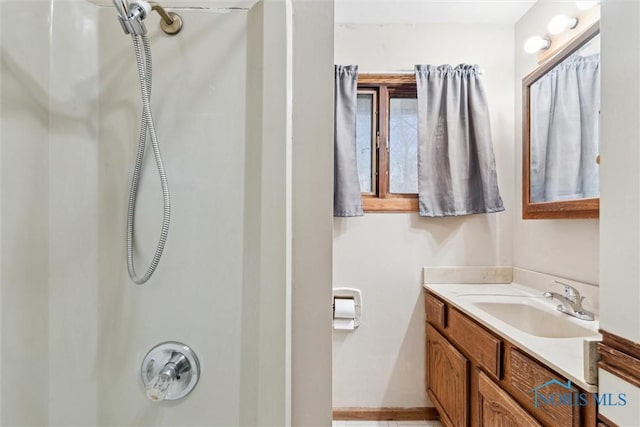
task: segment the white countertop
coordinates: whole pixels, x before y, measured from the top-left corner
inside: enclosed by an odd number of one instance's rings
[[[550,310],[550,316],[560,315],[559,322],[567,321],[593,331],[593,337],[601,339],[598,329],[599,325],[598,321],[585,321],[557,312],[555,307],[559,302],[546,300],[539,290],[529,288],[516,284],[425,284],[424,287],[472,318],[493,332],[514,344],[538,361],[554,370],[588,392],[597,392],[597,386],[586,382],[584,372],[583,337],[563,338],[551,338],[535,336],[525,332],[489,314],[476,306],[475,303],[484,302],[518,301],[546,310]]]

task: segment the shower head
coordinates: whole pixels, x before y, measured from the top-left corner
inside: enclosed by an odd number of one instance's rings
[[[118,13],[122,19],[127,19],[128,15],[128,7],[127,0],[113,0],[114,5]]]
[[[153,10],[157,11],[162,17],[161,27],[164,32],[170,35],[174,35],[181,31],[183,23],[179,15],[173,12],[167,12],[159,3],[142,0],[132,0],[129,4],[128,0],[112,0],[117,11],[119,20],[125,34],[144,35],[147,33],[146,28],[143,22],[151,12]]]

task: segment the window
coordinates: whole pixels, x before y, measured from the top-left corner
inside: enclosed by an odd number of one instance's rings
[[[401,212],[418,210],[417,152],[418,148],[418,120],[415,75],[367,75],[358,76],[357,122],[356,126],[357,148],[357,163],[364,210],[368,212]]]

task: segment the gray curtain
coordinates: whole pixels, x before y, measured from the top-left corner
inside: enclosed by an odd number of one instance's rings
[[[599,196],[599,169],[596,161],[599,151],[600,69],[599,53],[585,57],[575,54],[534,83],[530,89],[530,172],[530,202],[538,202],[595,197]]]
[[[498,212],[504,210],[498,187],[494,155],[490,130],[489,113],[484,91],[478,75],[478,67],[467,65],[449,66],[415,65],[416,72],[419,123],[418,134],[418,184],[420,215],[433,217]]]
[[[357,82],[358,72],[358,66],[345,66],[335,65],[335,72],[334,149],[334,216],[339,217],[363,216],[362,199],[357,168],[356,145]]]

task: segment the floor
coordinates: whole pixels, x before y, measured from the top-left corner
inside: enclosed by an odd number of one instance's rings
[[[333,427],[441,427],[442,425],[437,421],[345,421],[333,420]]]

